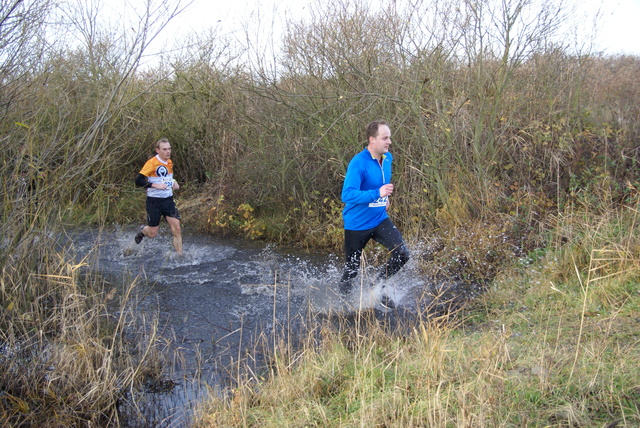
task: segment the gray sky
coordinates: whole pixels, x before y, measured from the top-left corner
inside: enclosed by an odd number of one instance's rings
[[[598,31],[597,48],[609,53],[630,53],[640,55],[640,30],[638,30],[640,21],[640,0],[578,0],[579,8],[579,13],[594,14],[600,8],[602,14]],[[220,25],[229,31],[233,31],[238,28],[240,21],[259,10],[262,16],[269,18],[275,7],[280,15],[288,9],[295,16],[303,16],[309,0],[195,0],[186,13],[175,23],[183,27],[182,22],[187,22],[201,28],[214,25]]]
[[[157,46],[168,47],[170,38],[178,39],[193,31],[201,32],[205,29],[217,27],[222,35],[233,34],[241,38],[244,24],[251,23],[251,31],[264,33],[274,32],[278,37],[279,25],[285,17],[303,17],[310,3],[323,0],[194,0],[187,10],[172,21],[162,34],[161,41]],[[640,55],[640,32],[637,28],[640,21],[640,0],[574,0],[578,6],[576,19],[586,36],[593,31],[593,16],[600,10],[599,28],[596,33],[595,50],[611,54],[624,53]],[[374,4],[387,3],[392,0],[371,0]],[[145,0],[127,0],[134,4]]]
[[[589,8],[595,10],[600,6],[602,11],[602,25],[600,29],[600,42],[603,49],[609,53],[627,53],[640,55],[640,31],[638,26],[640,22],[640,0],[608,0],[602,3],[594,0],[590,0],[584,3]]]

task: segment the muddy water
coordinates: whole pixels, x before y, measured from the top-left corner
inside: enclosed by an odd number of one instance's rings
[[[164,363],[162,380],[151,384],[143,391],[131,392],[121,406],[123,424],[127,426],[155,426],[178,427],[189,426],[193,409],[211,393],[218,393],[231,382],[238,360],[256,351],[256,338],[295,331],[316,314],[352,313],[364,309],[372,309],[380,316],[398,316],[399,311],[410,312],[423,305],[425,284],[416,279],[411,261],[398,275],[383,283],[371,283],[368,275],[361,275],[363,287],[345,298],[338,294],[342,255],[313,254],[253,241],[219,239],[185,232],[184,238],[184,256],[180,258],[172,251],[169,228],[161,227],[160,236],[153,240],[145,238],[139,246],[132,241],[137,229],[84,230],[71,235],[78,258],[84,258],[90,268],[109,278],[116,284],[136,283],[129,307],[140,318],[157,318],[160,332]],[[379,305],[381,293],[389,295],[396,302],[396,309],[390,311]],[[141,332],[129,331],[133,338]],[[149,323],[140,321],[135,328]]]

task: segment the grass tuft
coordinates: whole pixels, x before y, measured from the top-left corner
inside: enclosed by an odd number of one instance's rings
[[[625,224],[635,224],[637,209],[631,205],[608,217],[596,230],[584,228],[580,247],[590,255],[588,259],[573,266],[572,273],[557,281],[569,248],[549,249],[542,257],[499,274],[478,298],[470,302],[455,316],[437,318],[428,314],[401,332],[386,328],[384,321],[362,314],[363,329],[355,328],[346,319],[324,323],[311,332],[295,352],[283,341],[270,355],[272,367],[269,375],[257,381],[246,379],[233,391],[228,400],[213,397],[202,410],[197,426],[599,426],[634,426],[640,423],[640,409],[637,404],[640,378],[636,363],[640,355],[640,336],[637,317],[640,294],[638,283],[640,265],[632,250],[640,241],[637,227],[615,241],[613,232]]]

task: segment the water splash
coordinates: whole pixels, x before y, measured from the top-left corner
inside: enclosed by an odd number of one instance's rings
[[[163,329],[161,333],[171,341],[173,358],[180,361],[166,376],[173,384],[171,390],[152,392],[147,404],[149,411],[140,417],[171,422],[164,426],[185,426],[194,403],[208,393],[210,387],[218,388],[225,383],[226,369],[246,349],[251,349],[254,339],[261,334],[271,334],[291,327],[293,320],[310,314],[346,314],[364,310],[389,311],[380,306],[381,295],[386,294],[395,302],[397,308],[412,310],[425,284],[419,280],[410,261],[400,273],[385,281],[373,281],[374,269],[370,266],[359,277],[359,285],[346,297],[337,291],[343,268],[339,257],[307,254],[291,248],[286,249],[251,241],[223,239],[188,233],[183,234],[184,256],[179,258],[172,249],[170,231],[162,226],[156,239],[145,238],[139,246],[132,240],[138,228],[131,227],[78,231],[71,236],[78,259],[86,258],[91,268],[125,282],[134,278],[141,280],[137,290],[141,296],[138,311],[158,311]]]

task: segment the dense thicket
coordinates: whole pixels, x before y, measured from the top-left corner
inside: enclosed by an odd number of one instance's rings
[[[40,20],[24,21],[24,37],[5,38],[8,47],[2,63],[3,134],[3,221],[14,246],[29,229],[21,218],[36,208],[34,219],[68,218],[77,212],[91,213],[87,220],[129,222],[143,217],[139,192],[133,188],[133,178],[158,138],[167,137],[174,144],[178,178],[185,184],[182,205],[186,224],[216,233],[239,233],[338,249],[342,243],[339,192],[348,160],[364,146],[363,129],[370,120],[383,117],[392,124],[396,162],[393,180],[398,187],[391,210],[400,227],[416,242],[436,230],[453,231],[482,225],[492,236],[507,232],[522,253],[531,250],[556,214],[577,203],[599,209],[621,203],[638,184],[638,76],[640,61],[637,57],[595,55],[563,42],[560,27],[571,15],[554,3],[537,4],[526,0],[459,2],[421,1],[375,9],[360,1],[340,0],[310,8],[308,19],[289,22],[274,54],[248,38],[244,45],[209,33],[194,38],[180,51],[143,64],[144,50],[178,8],[167,10],[168,18],[149,18],[136,35],[128,38],[113,30],[101,32],[97,15],[80,11],[73,21],[80,43],[36,49]],[[49,4],[32,4],[40,14],[10,12],[16,16],[42,16]],[[26,193],[47,204],[21,205]],[[23,57],[8,54],[23,49]]]

